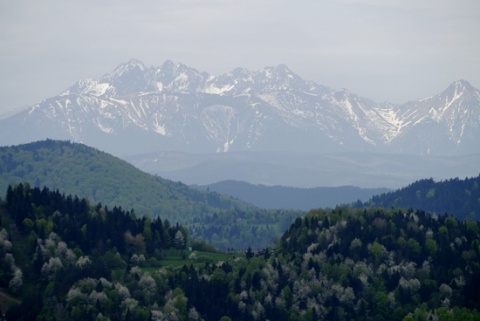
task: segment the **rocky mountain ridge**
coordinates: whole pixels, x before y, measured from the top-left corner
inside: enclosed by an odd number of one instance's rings
[[[399,105],[386,102],[378,103],[345,90],[335,90],[303,79],[284,65],[264,68],[255,72],[240,68],[219,76],[213,76],[182,64],[166,61],[159,67],[146,67],[142,62],[133,59],[100,78],[80,80],[61,94],[47,99],[23,111],[0,121],[0,145],[18,144],[45,138],[66,139],[84,143],[118,155],[124,155],[154,151],[173,150],[186,152],[271,151],[311,152],[367,151],[441,155],[456,155],[480,152],[476,138],[480,136],[480,91],[464,80],[455,81],[444,91],[436,96]]]

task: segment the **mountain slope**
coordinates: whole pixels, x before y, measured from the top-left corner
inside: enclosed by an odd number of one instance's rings
[[[172,224],[179,223],[184,224],[189,230],[191,237],[208,241],[213,245],[224,250],[228,248],[240,249],[248,247],[257,248],[265,247],[281,235],[295,217],[304,214],[300,211],[288,210],[265,210],[226,195],[198,190],[179,182],[174,182],[142,172],[127,162],[82,144],[48,140],[23,145],[0,148],[0,193],[5,194],[9,185],[25,182],[34,186],[60,190],[64,193],[85,197],[94,203],[98,202],[111,208],[115,206],[134,211],[137,216],[147,215],[154,218],[168,219]]]
[[[401,146],[403,150],[406,143],[412,144],[411,149],[422,150],[426,153],[449,155],[449,151],[454,150],[462,154],[468,154],[478,151],[474,144],[480,135],[480,91],[464,80],[460,80],[453,83],[444,91],[438,95],[418,101],[409,102],[397,110],[397,118],[401,120],[402,130],[397,139],[396,146]]]
[[[238,208],[246,210],[252,206],[215,193],[207,193],[193,189],[181,183],[174,182],[150,175],[139,170],[130,164],[113,156],[81,144],[59,141],[48,140],[23,145],[0,148],[0,191],[4,196],[8,186],[24,182],[40,187],[47,186],[52,189],[59,189],[65,193],[87,198],[94,203],[98,202],[110,206],[120,206],[126,209],[134,209],[138,215],[148,214],[152,216],[160,216],[175,222],[185,222],[194,216]]]
[[[267,67],[255,72],[240,68],[219,76],[213,76],[182,64],[167,61],[158,67],[146,67],[138,60],[131,60],[96,80],[88,79],[79,81],[58,96],[49,98],[19,113],[0,121],[0,144],[5,145],[23,143],[44,138],[68,139],[85,143],[117,155],[127,155],[163,150],[197,152],[258,151],[262,150],[304,152],[367,151],[386,152],[397,151],[416,154],[450,155],[479,152],[475,139],[480,133],[480,92],[465,81],[457,81],[442,93],[433,97],[400,105],[377,103],[344,90],[334,90],[303,79],[285,66]]]
[[[461,179],[456,178],[437,182],[432,179],[425,179],[417,181],[401,189],[375,196],[365,204],[372,207],[401,207],[419,209],[442,215],[446,213],[450,214],[459,219],[472,218],[480,221],[480,175],[476,177]]]

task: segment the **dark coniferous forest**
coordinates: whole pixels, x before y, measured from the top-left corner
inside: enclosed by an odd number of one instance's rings
[[[1,207],[0,250],[2,308],[8,320],[394,320],[480,320],[480,223],[470,218],[459,220],[449,215],[435,215],[419,210],[371,208],[359,209],[340,207],[330,210],[312,210],[302,218],[297,218],[279,240],[270,247],[259,252],[250,249],[228,253],[216,253],[205,242],[192,240],[186,228],[159,218],[142,217],[118,207],[111,208],[53,190],[20,184],[9,187]]]
[[[476,220],[480,220],[480,174],[476,177],[462,179],[456,178],[437,182],[430,178],[417,181],[401,189],[376,196],[362,206],[383,207],[399,207],[420,209],[441,215],[446,213],[451,214],[462,220],[469,217]]]

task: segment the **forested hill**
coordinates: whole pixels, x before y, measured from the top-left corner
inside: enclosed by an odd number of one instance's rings
[[[159,266],[165,251],[171,248],[182,250],[188,245],[188,231],[180,225],[171,225],[167,220],[163,221],[159,218],[151,219],[147,217],[138,218],[130,212],[117,207],[109,209],[99,204],[93,205],[86,200],[71,196],[64,196],[60,192],[47,189],[31,188],[27,185],[20,184],[14,188],[9,187],[6,196],[6,202],[0,205],[0,291],[6,288],[14,295],[18,296],[19,300],[0,300],[0,306],[3,313],[12,305],[21,302],[23,308],[15,307],[7,319],[18,320],[72,320],[62,314],[54,316],[54,310],[63,306],[68,298],[68,290],[75,282],[85,278],[112,278],[113,271],[118,270],[122,271],[131,264],[146,265],[146,257],[150,266]],[[39,316],[42,309],[46,309],[45,313]]]
[[[277,186],[254,185],[246,182],[234,181],[223,181],[204,186],[203,188],[220,193],[230,195],[262,208],[275,209],[294,209],[307,211],[314,208],[332,208],[338,205],[350,203],[359,200],[365,202],[374,195],[387,192],[387,188],[363,188],[351,186],[329,187],[304,188]]]
[[[447,213],[452,215],[459,219],[463,219],[467,217],[480,220],[480,175],[476,177],[461,179],[456,178],[437,182],[432,179],[425,179],[417,181],[401,189],[375,196],[363,205],[374,207],[398,207],[419,209],[438,214],[443,214]]]
[[[279,210],[264,210],[229,196],[213,192],[202,191],[179,182],[175,182],[145,173],[126,162],[108,154],[81,144],[62,141],[47,140],[23,145],[0,148],[0,199],[4,197],[9,185],[14,186],[20,183],[27,183],[32,187],[47,187],[51,190],[59,190],[63,194],[86,198],[93,204],[100,203],[110,208],[121,207],[140,217],[146,214],[153,218],[167,219],[173,224],[180,223],[187,227],[193,237],[202,239],[221,249],[244,249],[250,246],[254,248],[262,248],[269,245],[286,230],[295,217],[305,214],[301,211]]]
[[[87,198],[94,203],[101,203],[112,207],[119,206],[125,209],[134,209],[138,215],[148,214],[153,217],[160,216],[173,222],[184,222],[198,216],[238,208],[244,210],[254,207],[245,203],[217,193],[209,193],[192,188],[184,184],[160,178],[141,171],[130,164],[118,158],[82,144],[51,140],[46,140],[23,145],[0,148],[0,197],[4,196],[8,186],[26,182],[33,186],[41,187],[46,186],[53,190],[59,189],[63,193]]]
[[[460,221],[448,215],[436,216],[417,210],[336,208],[332,210],[314,210],[303,218],[297,218],[275,246],[260,253],[249,251],[226,254],[214,260],[196,246],[191,253],[187,248],[192,243],[185,228],[157,219],[139,218],[117,207],[110,209],[73,197],[65,197],[59,192],[19,185],[8,190],[6,201],[0,205],[0,294],[4,294],[0,306],[9,320],[197,320],[244,321],[248,320],[307,321],[323,320],[402,321],[425,320],[480,321],[480,223],[469,218]],[[174,253],[182,255],[171,261]]]
[[[366,210],[337,208],[331,211],[317,210],[311,212],[304,218],[298,218],[286,234],[281,238],[277,256],[285,260],[289,277],[285,280],[279,275],[280,288],[289,293],[296,303],[292,305],[293,309],[311,311],[320,320],[480,320],[480,223],[469,218],[461,222],[449,215],[436,216],[417,210],[408,210],[371,208]],[[475,317],[465,309],[473,309]]]

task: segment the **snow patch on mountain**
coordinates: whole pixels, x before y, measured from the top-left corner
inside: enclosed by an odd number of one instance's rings
[[[95,122],[98,127],[101,131],[105,133],[110,134],[114,132],[114,129],[105,125],[103,125],[100,119],[96,119]]]
[[[119,99],[111,97],[110,99],[109,97],[109,100],[122,105],[127,105],[129,102],[125,100],[121,99]]]
[[[389,143],[396,137],[401,133],[402,129],[405,125],[404,120],[399,117],[396,111],[391,108],[378,108],[377,111],[381,117],[385,120],[386,124],[381,124],[384,126],[379,126],[382,133],[383,133],[383,137],[386,143]]]
[[[439,116],[441,117],[454,103],[456,101],[462,96],[463,92],[457,92],[457,90],[456,88],[454,95],[451,99],[449,97],[445,97],[445,106],[442,108],[442,112],[434,116],[434,120],[438,120]]]
[[[285,108],[279,100],[277,96],[274,94],[258,94],[257,97],[262,100],[269,105],[279,110],[285,111]]]
[[[227,92],[228,92],[234,88],[234,85],[232,84],[228,84],[222,87],[217,87],[213,84],[210,84],[209,86],[205,88],[204,92],[210,94],[222,95],[223,94]]]
[[[154,121],[154,128],[155,132],[163,136],[166,136],[167,134],[167,133],[166,129],[165,124],[160,124],[160,122],[158,118],[158,114],[155,114]]]

